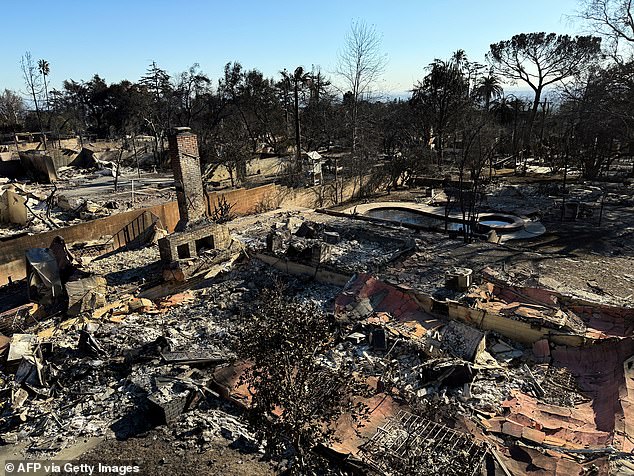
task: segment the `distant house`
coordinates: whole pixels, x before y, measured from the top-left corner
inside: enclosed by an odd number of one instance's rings
[[[323,181],[322,167],[324,160],[322,156],[316,151],[312,151],[301,154],[303,159],[304,159],[306,166],[308,176],[313,185],[320,185]]]

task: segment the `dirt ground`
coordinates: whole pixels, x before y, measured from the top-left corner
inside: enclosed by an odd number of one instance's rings
[[[94,465],[98,463],[121,466],[126,465],[139,466],[139,476],[150,476],[162,474],[174,476],[188,476],[192,475],[209,476],[215,475],[236,476],[250,475],[255,476],[265,476],[276,474],[268,463],[260,461],[258,454],[244,454],[237,449],[229,448],[227,440],[219,439],[212,442],[210,448],[203,452],[189,451],[173,447],[172,442],[165,438],[160,430],[153,430],[148,433],[122,441],[116,440],[107,440],[75,460],[79,464],[84,463]]]

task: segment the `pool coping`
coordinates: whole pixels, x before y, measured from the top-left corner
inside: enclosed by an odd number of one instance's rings
[[[367,212],[377,209],[399,209],[418,213],[424,216],[444,220],[454,223],[462,223],[463,219],[462,214],[452,213],[445,217],[445,207],[436,207],[414,202],[373,202],[371,203],[358,204],[343,211],[343,214],[352,215],[358,215],[368,217]],[[501,243],[512,240],[529,239],[542,235],[546,232],[544,225],[538,221],[533,221],[523,217],[501,213],[491,212],[486,212],[482,216],[512,217],[517,219],[513,224],[509,224],[508,232],[503,229],[496,229],[499,231],[498,242]],[[391,220],[372,217],[373,219],[383,221],[387,223],[402,223],[397,220]],[[516,229],[521,221],[522,228]],[[515,230],[511,231],[513,227]]]

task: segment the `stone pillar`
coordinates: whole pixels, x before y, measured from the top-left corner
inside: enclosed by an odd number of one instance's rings
[[[169,152],[176,188],[180,219],[175,230],[182,231],[190,225],[203,219],[206,215],[207,204],[203,188],[200,166],[200,161],[196,134],[190,133],[190,127],[177,127],[172,129],[168,138],[169,146]]]

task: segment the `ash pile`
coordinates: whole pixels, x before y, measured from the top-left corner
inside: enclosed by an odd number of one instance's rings
[[[352,274],[359,271],[376,272],[384,268],[399,257],[413,249],[414,245],[413,239],[400,236],[387,229],[382,229],[359,223],[354,227],[342,220],[335,220],[325,223],[302,219],[296,216],[291,216],[283,221],[276,221],[266,235],[265,243],[250,240],[250,249],[261,252],[265,244],[268,254],[290,261],[301,263],[311,266],[329,268],[344,274]]]
[[[65,316],[34,319],[9,337],[2,337],[2,411],[0,423],[3,444],[18,444],[26,457],[39,458],[53,455],[77,441],[88,437],[125,438],[140,434],[158,425],[181,447],[201,450],[215,438],[224,436],[232,441],[254,442],[244,422],[240,422],[231,406],[219,400],[217,395],[209,386],[215,367],[236,358],[230,349],[235,336],[236,311],[242,297],[254,292],[246,280],[235,277],[203,291],[178,294],[154,302],[144,298],[125,297],[74,317]]]

